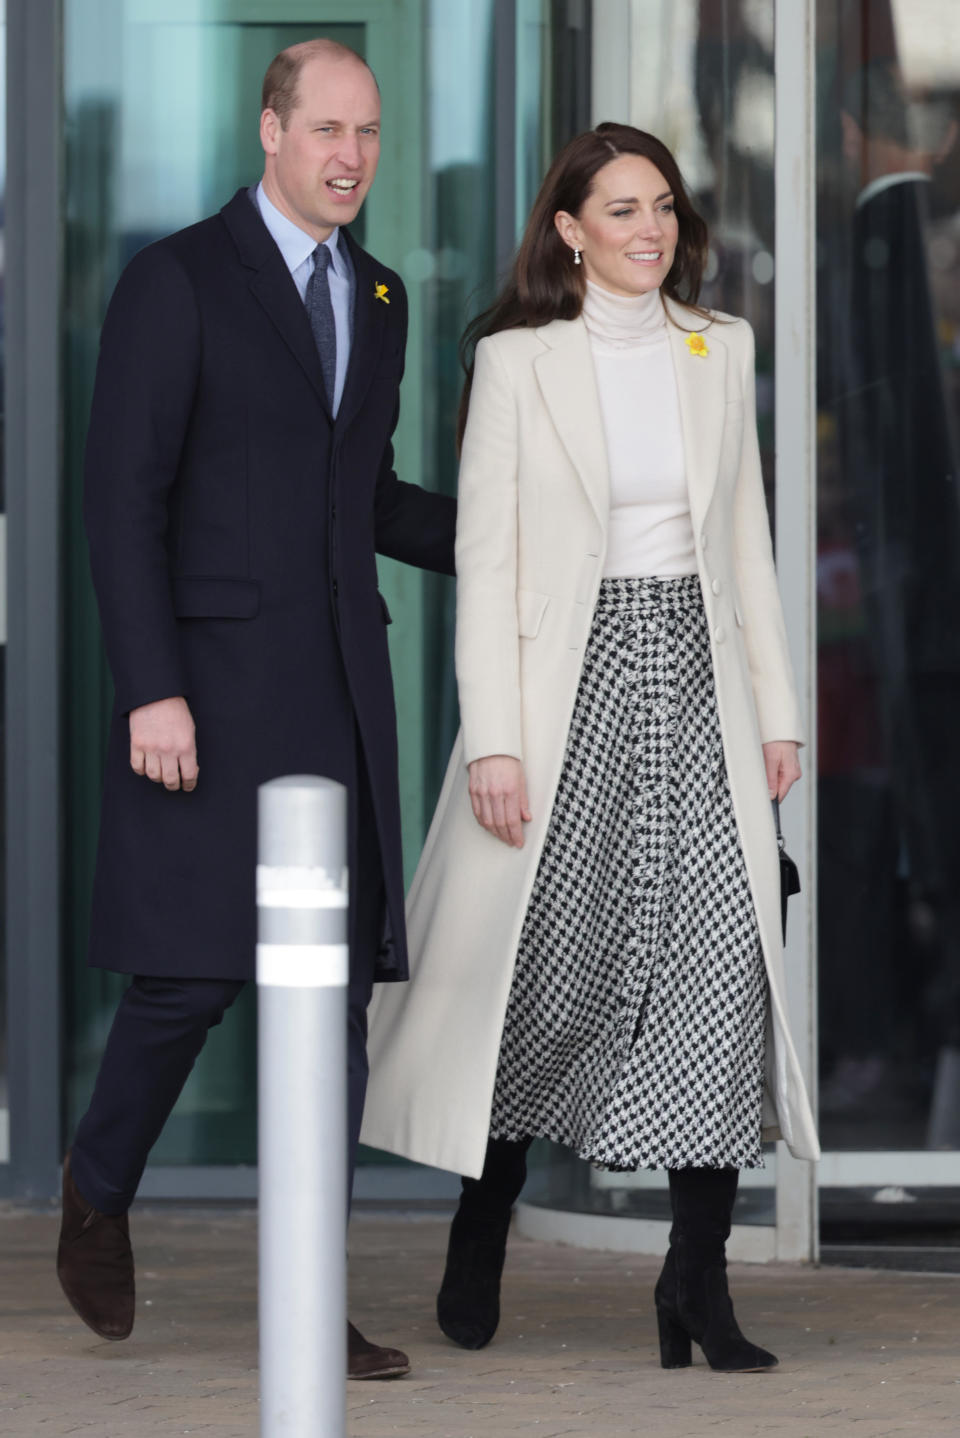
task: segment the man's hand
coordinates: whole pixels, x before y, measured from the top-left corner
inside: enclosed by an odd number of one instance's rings
[[[783,800],[792,786],[801,776],[801,770],[798,759],[798,747],[796,743],[788,741],[772,741],[763,745],[763,751],[769,795],[771,799]]]
[[[194,721],[184,697],[165,699],[133,709],[129,715],[130,737],[130,763],[134,772],[164,786],[169,792],[181,789],[188,792],[196,788],[198,769]]]
[[[531,821],[532,815],[529,809],[523,767],[519,760],[511,756],[495,755],[475,760],[469,764],[469,790],[474,814],[479,824],[508,845],[522,849],[524,842],[522,823]]]

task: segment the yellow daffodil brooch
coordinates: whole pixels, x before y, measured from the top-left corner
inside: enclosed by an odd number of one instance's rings
[[[375,296],[386,304],[390,303],[388,296],[388,287],[385,283],[375,283]]]
[[[698,357],[706,357],[709,353],[708,347],[703,336],[698,333],[692,333],[687,336],[686,345],[693,356]]]

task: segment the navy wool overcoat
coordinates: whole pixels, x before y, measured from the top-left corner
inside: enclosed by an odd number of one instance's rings
[[[385,939],[377,959],[377,978],[407,976],[394,704],[386,635],[389,616],[377,588],[375,552],[452,574],[456,502],[396,479],[392,451],[408,313],[402,281],[346,237],[355,273],[354,331],[346,386],[337,418],[332,420],[308,318],[287,267],[247,191],[241,189],[219,214],[143,249],[123,272],[105,319],[87,446],[85,512],[93,575],[116,695],[107,760],[90,941],[91,964],[132,974],[245,979],[255,972],[256,791],[259,783],[284,774],[319,773],[348,784],[355,815],[362,771],[375,816],[386,899]],[[134,707],[178,694],[186,696],[196,724],[200,780],[194,793],[170,792],[130,770],[128,713]],[[368,892],[353,885],[352,906],[381,902],[381,886],[367,875]]]

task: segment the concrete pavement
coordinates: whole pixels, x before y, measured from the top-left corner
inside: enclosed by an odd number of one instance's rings
[[[782,1366],[770,1375],[727,1376],[710,1373],[698,1355],[693,1370],[665,1373],[658,1367],[652,1297],[656,1262],[515,1239],[508,1258],[502,1329],[486,1351],[465,1353],[444,1340],[431,1317],[445,1245],[446,1221],[358,1215],[351,1235],[352,1317],[369,1337],[406,1347],[415,1365],[411,1377],[393,1382],[349,1385],[349,1438],[567,1438],[634,1438],[748,1438],[759,1435],[947,1438],[960,1432],[960,1278],[850,1270],[736,1266],[731,1282],[744,1330],[779,1354]],[[138,1263],[139,1312],[134,1336],[122,1345],[99,1342],[69,1311],[53,1275],[56,1215],[0,1207],[0,1433],[11,1438],[158,1438],[189,1433],[211,1438],[257,1438],[256,1215],[250,1209],[135,1209],[132,1224]]]

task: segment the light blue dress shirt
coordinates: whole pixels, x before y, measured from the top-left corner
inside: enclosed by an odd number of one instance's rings
[[[335,417],[341,402],[350,355],[353,284],[352,266],[339,243],[339,228],[334,228],[325,243],[330,251],[331,259],[327,274],[336,332],[336,375],[332,411]],[[317,244],[316,240],[281,213],[266,195],[261,181],[256,190],[256,200],[265,225],[279,248],[303,302],[309,280],[314,268],[313,252]]]

